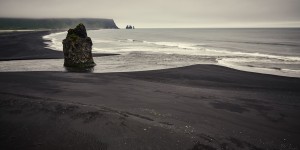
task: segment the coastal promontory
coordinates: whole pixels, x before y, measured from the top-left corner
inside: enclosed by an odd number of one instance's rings
[[[0,30],[23,30],[44,29],[64,29],[62,30],[68,29],[79,24],[80,23],[82,23],[86,25],[87,29],[118,29],[118,28],[113,19],[93,18],[52,18],[54,19],[46,18],[39,19],[33,18],[0,18]]]

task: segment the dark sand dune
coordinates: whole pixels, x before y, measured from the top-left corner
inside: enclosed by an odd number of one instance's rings
[[[300,136],[300,108],[300,79],[248,73],[211,65],[196,65],[188,67],[155,71],[126,73],[90,74],[79,73],[45,72],[0,73],[1,103],[1,145],[5,147],[32,149],[80,149],[84,147],[90,149],[202,149],[269,149],[273,148],[280,149],[299,149],[298,140]]]
[[[185,149],[200,150],[205,149],[209,150],[220,149],[299,149],[300,129],[300,79],[250,73],[235,70],[213,65],[196,65],[187,67],[162,70],[126,73],[110,73],[102,74],[59,72],[0,72],[0,149],[81,149],[91,149],[130,150],[141,149],[166,150]],[[44,48],[41,37],[45,32],[16,32],[0,37],[0,60],[17,59],[62,58],[61,52],[52,51]]]

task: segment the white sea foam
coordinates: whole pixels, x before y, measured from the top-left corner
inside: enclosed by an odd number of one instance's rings
[[[132,42],[134,42],[134,39],[127,39],[127,41]]]
[[[232,56],[245,56],[262,57],[274,59],[278,59],[284,61],[300,61],[300,57],[292,56],[282,56],[267,54],[258,53],[242,52],[236,51],[232,51],[221,49],[216,49],[204,47],[202,47],[206,45],[204,44],[197,44],[189,43],[171,42],[154,42],[142,41],[145,43],[149,44],[153,44],[162,46],[175,47],[184,49],[197,50],[204,50],[208,52],[213,52],[211,53],[214,57],[217,54],[221,55]],[[187,52],[181,51],[185,53]],[[193,54],[195,54],[194,52]],[[209,55],[208,53],[207,55]]]
[[[281,64],[278,62],[276,64],[276,62],[268,60],[262,60],[250,58],[246,59],[248,58],[240,59],[242,58],[219,58],[221,59],[217,59],[217,64],[223,66],[239,70],[243,71],[261,73],[266,74],[270,74],[282,76],[296,77],[300,78],[300,70],[296,70],[283,68],[279,68],[275,65],[277,64]],[[263,63],[268,63],[272,63],[271,66],[274,65],[273,67],[267,67],[267,65],[264,66]],[[257,63],[257,61],[261,61],[262,63]]]
[[[227,54],[231,56],[233,55],[236,56],[246,56],[259,57],[263,57],[267,58],[276,59],[284,61],[296,61],[296,62],[300,61],[300,57],[292,56],[282,56],[267,54],[256,53],[242,52],[235,51],[221,50],[210,49],[206,49],[206,51],[209,51],[218,53],[222,53]]]
[[[174,42],[155,42],[143,41],[143,43],[152,44],[158,45],[161,46],[175,47],[183,49],[193,49],[193,50],[197,49],[196,45],[197,46],[201,44],[186,43]]]
[[[46,45],[47,43],[47,47],[45,47],[53,50],[62,51],[63,49],[62,41],[58,40],[57,36],[67,34],[67,32],[58,32],[56,33],[52,33],[48,35],[43,36],[43,39],[52,41],[50,42],[45,42]]]
[[[108,40],[94,39],[91,41],[94,43],[110,43],[115,41]]]

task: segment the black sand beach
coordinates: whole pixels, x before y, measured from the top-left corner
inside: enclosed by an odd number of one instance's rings
[[[58,31],[27,31],[25,32],[6,32],[0,33],[0,61],[19,60],[40,59],[62,59],[63,57],[63,53],[59,51],[55,51],[44,47],[48,46],[44,43],[46,42],[50,42],[43,39],[42,36],[55,32],[60,32]],[[118,54],[101,54],[97,53],[99,54],[94,54],[94,57],[117,55]]]
[[[50,50],[45,48],[47,46],[44,42],[46,41],[41,37],[43,36],[51,33],[51,31],[41,31],[37,32],[33,31],[28,31],[26,32],[8,32],[0,33],[0,60],[12,60],[33,59],[38,59],[59,58],[63,58],[63,56],[62,52]]]
[[[299,149],[300,129],[300,79],[244,72],[213,65],[196,65],[186,67],[152,71],[121,73],[107,73],[103,74],[87,73],[55,72],[0,72],[0,147],[7,149],[110,149],[117,150],[122,149],[126,150],[139,149],[187,150],[242,149]],[[10,41],[9,37],[1,35],[1,41],[0,54],[2,60],[6,58],[34,58],[27,51],[26,46],[24,53],[17,57],[13,51],[20,48],[17,43],[10,45],[11,51],[7,50],[3,41]],[[19,33],[18,37],[30,41],[38,40],[45,32],[37,32],[32,35],[40,35],[28,39],[26,34]],[[58,52],[47,52],[47,58],[58,57]],[[38,44],[42,41],[29,48],[45,52],[43,48],[38,50]]]

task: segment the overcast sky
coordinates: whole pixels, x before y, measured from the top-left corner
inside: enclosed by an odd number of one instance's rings
[[[113,18],[119,27],[123,27],[127,24],[132,24],[138,27],[174,27],[172,28],[181,27],[284,27],[300,27],[300,0],[0,0],[0,17],[58,18]]]

